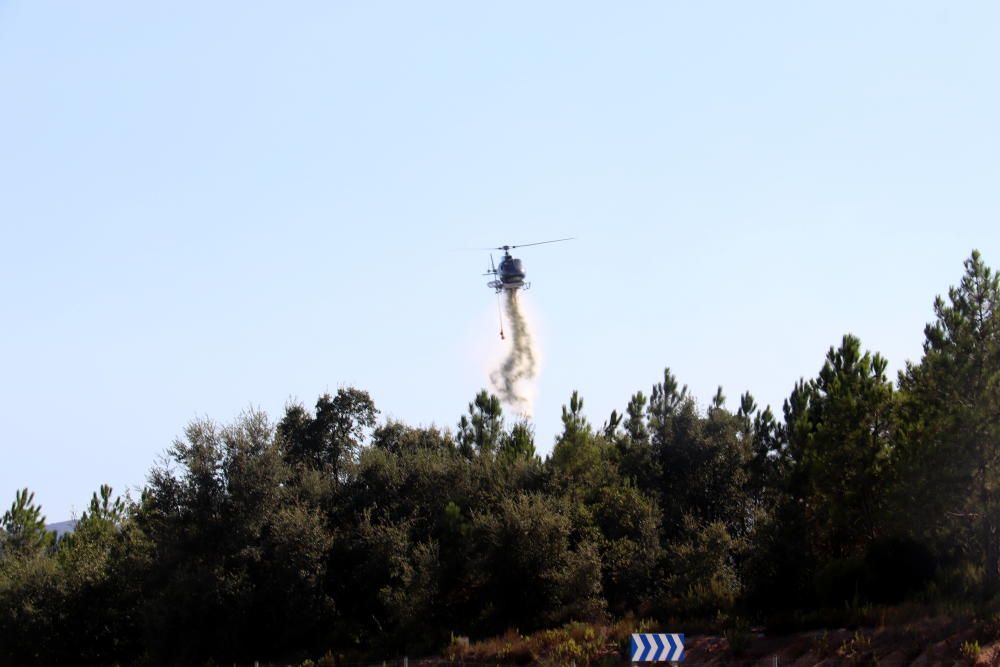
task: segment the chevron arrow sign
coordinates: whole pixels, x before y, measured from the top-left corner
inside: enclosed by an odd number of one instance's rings
[[[684,660],[684,634],[656,634],[647,633],[643,634],[631,634],[631,662],[664,662],[669,661],[674,662]]]

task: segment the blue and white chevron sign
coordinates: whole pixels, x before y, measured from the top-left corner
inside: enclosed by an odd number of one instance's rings
[[[631,634],[631,662],[653,662],[680,661],[684,660],[684,634]]]

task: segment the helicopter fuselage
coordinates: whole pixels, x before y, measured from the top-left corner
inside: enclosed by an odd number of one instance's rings
[[[498,267],[493,264],[492,253],[490,257],[491,263],[490,269],[485,275],[490,275],[495,278],[487,284],[492,288],[499,294],[502,290],[512,293],[517,290],[530,288],[530,283],[525,281],[526,274],[521,260],[512,256],[509,251],[515,248],[542,245],[572,240],[572,237],[526,244],[512,245],[504,245],[494,249],[505,251]]]
[[[491,281],[488,285],[497,291],[508,290],[526,289],[530,287],[530,283],[525,282],[526,274],[521,260],[513,257],[509,253],[505,253],[498,267],[492,273],[496,276],[495,280]]]

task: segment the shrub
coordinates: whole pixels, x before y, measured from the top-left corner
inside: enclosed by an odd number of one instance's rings
[[[817,597],[822,604],[833,607],[841,606],[846,602],[856,601],[863,577],[863,562],[859,557],[832,560],[817,572],[814,580]]]
[[[988,642],[1000,639],[1000,612],[995,612],[986,619],[977,624],[977,634],[980,639]]]
[[[651,632],[658,624],[651,619],[636,619],[632,617],[627,617],[616,622],[609,628],[608,632],[607,641],[612,642],[618,646],[618,655],[626,662],[630,661],[631,653],[631,635],[634,633],[644,633]]]
[[[812,644],[812,651],[817,654],[820,658],[824,658],[830,653],[831,645],[828,631],[826,630],[814,637]]]
[[[542,665],[561,666],[575,664],[579,667],[585,667],[597,661],[603,649],[607,634],[607,628],[580,623],[571,623],[557,630],[547,630],[538,633],[531,638],[531,653],[535,661]]]
[[[456,636],[452,634],[450,643],[445,652],[445,656],[449,662],[457,662],[463,659],[470,651],[470,642],[468,637],[464,636]]]
[[[749,647],[752,637],[749,622],[745,619],[737,616],[728,624],[723,633],[729,645],[731,652],[736,656],[740,656],[744,654]]]
[[[912,539],[895,537],[876,540],[868,548],[864,561],[864,588],[867,598],[875,602],[890,603],[899,603],[907,597],[924,590],[935,574],[935,560],[929,549],[923,544]]]
[[[981,648],[978,641],[964,641],[961,646],[961,652],[964,657],[970,660],[975,661],[981,653]]]
[[[691,516],[684,516],[684,527],[688,538],[673,545],[671,555],[677,574],[671,577],[668,586],[673,591],[675,607],[693,616],[711,616],[720,610],[727,610],[732,608],[741,591],[740,580],[729,556],[736,547],[736,542],[721,522],[715,522],[704,525],[698,524]]]

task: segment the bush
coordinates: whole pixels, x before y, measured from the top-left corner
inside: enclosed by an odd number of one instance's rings
[[[536,634],[531,640],[533,657],[541,665],[563,666],[573,664],[585,667],[596,661],[603,650],[607,633],[607,628],[578,623],[572,623],[557,630],[547,630]]]
[[[901,602],[907,597],[924,589],[934,576],[936,567],[934,557],[925,545],[910,538],[893,537],[876,540],[868,548],[864,561],[864,589],[866,598],[874,602],[895,604]]]
[[[632,617],[627,617],[616,622],[609,628],[607,640],[617,645],[618,649],[618,654],[624,662],[629,662],[631,655],[631,635],[635,633],[644,633],[651,632],[658,624],[654,621],[650,619],[636,619]]]
[[[749,623],[746,619],[736,616],[728,625],[725,629],[723,634],[727,641],[731,652],[736,656],[740,656],[744,654],[749,647],[752,640],[752,635]]]
[[[831,650],[831,644],[828,631],[826,629],[820,634],[813,638],[811,650],[821,658],[824,658],[828,656]]]
[[[701,526],[689,515],[684,520],[684,528],[688,538],[673,545],[671,556],[677,574],[671,577],[668,585],[673,594],[674,602],[673,607],[691,616],[712,617],[719,611],[731,609],[741,592],[740,582],[730,557],[736,546],[736,542],[720,521]]]
[[[483,640],[470,645],[468,637],[453,637],[450,645],[446,652],[446,656],[449,661],[498,662],[524,664],[532,661],[532,651],[529,638],[523,637],[516,629],[508,629],[502,636]]]
[[[832,607],[840,607],[846,602],[850,603],[858,599],[864,577],[864,568],[862,559],[855,557],[833,560],[820,569],[815,576],[815,587],[817,598],[822,604]]]
[[[985,619],[980,621],[977,625],[977,634],[979,638],[987,642],[995,641],[1000,638],[1000,612],[995,612]]]
[[[852,638],[843,642],[840,651],[842,656],[855,663],[866,653],[871,649],[872,637],[859,630],[855,632]]]

